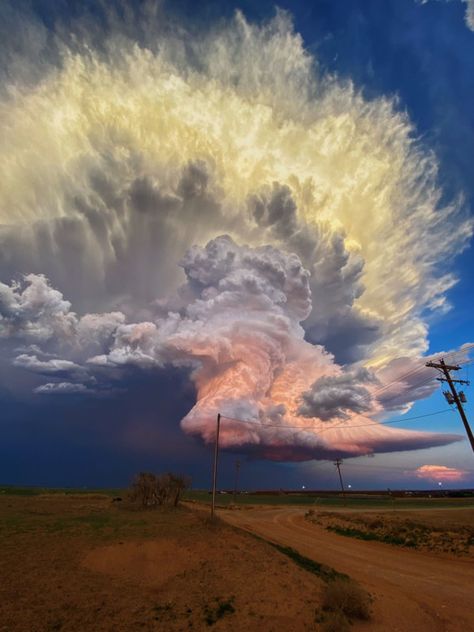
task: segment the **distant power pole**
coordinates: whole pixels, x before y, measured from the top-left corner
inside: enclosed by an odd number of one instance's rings
[[[213,477],[212,495],[211,514],[211,519],[214,519],[215,507],[216,488],[217,478],[218,457],[219,445],[219,440],[220,424],[221,416],[218,412],[217,419],[216,428],[215,447],[214,454]]]
[[[235,463],[235,476],[234,487],[233,502],[235,505],[236,501],[236,497],[238,489],[239,475],[240,465],[240,461],[237,459]]]
[[[336,461],[334,461],[335,466],[336,466],[338,471],[341,488],[343,498],[345,498],[345,493],[342,476],[341,472],[340,467],[342,463],[342,459],[336,459]]]
[[[442,358],[439,362],[427,362],[425,366],[437,369],[442,373],[444,377],[439,377],[436,379],[449,385],[450,391],[443,391],[444,394],[449,404],[455,403],[457,407],[462,420],[473,451],[474,453],[474,436],[470,427],[463,407],[461,402],[466,402],[466,398],[462,390],[458,393],[456,390],[455,383],[464,384],[469,385],[469,381],[454,379],[451,378],[450,371],[456,371],[462,368],[458,365],[447,365]]]

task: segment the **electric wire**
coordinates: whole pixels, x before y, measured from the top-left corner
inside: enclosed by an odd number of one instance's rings
[[[431,381],[436,379],[433,374],[418,382],[417,382],[404,391],[405,393],[418,388],[424,384],[426,384]],[[400,392],[396,394],[379,400],[384,403],[388,402],[400,396]],[[474,362],[474,358],[463,362],[463,368],[468,366]],[[375,399],[379,399],[377,396],[380,391],[375,390],[371,392],[371,396],[375,396]],[[398,380],[394,381],[396,382],[392,382],[392,384],[396,383]]]
[[[349,429],[366,427],[383,426],[400,423],[404,423],[445,413],[446,412],[455,412],[452,408],[448,408],[437,411],[420,415],[381,422],[374,421],[366,424],[348,425],[344,422],[340,424],[329,426],[326,428],[317,428],[313,425],[301,426],[286,424],[259,424],[259,420],[246,420],[221,414],[221,418],[240,423],[256,425],[260,428],[274,428],[296,430],[300,432],[308,430],[316,430],[319,434],[323,434],[327,431],[344,428]],[[397,377],[393,382],[384,385],[384,389],[391,385],[400,381],[427,367],[423,364],[413,370],[406,373],[402,376]],[[415,384],[411,385],[409,390],[413,390],[433,380],[433,375],[430,376]],[[442,356],[447,358],[462,352],[474,347],[474,343],[470,343],[461,351],[451,352]],[[474,358],[463,362],[463,369],[474,362]],[[399,394],[383,399],[384,403],[396,398]],[[370,394],[371,396],[375,395],[377,391]]]
[[[340,424],[336,426],[330,426],[326,428],[318,429],[314,425],[306,426],[301,426],[285,424],[259,424],[259,420],[246,420],[226,415],[221,413],[219,417],[232,421],[253,425],[258,425],[259,428],[266,428],[271,427],[283,429],[285,428],[294,429],[301,431],[308,430],[317,430],[320,434],[327,431],[338,428],[346,427],[347,429],[385,425],[389,425],[397,423],[403,423],[408,421],[412,421],[423,418],[438,415],[447,412],[455,412],[450,408],[415,416],[394,420],[390,420],[386,422],[378,422],[374,421],[370,423],[354,425],[350,426],[345,424]]]
[[[448,359],[454,356],[465,353],[474,347],[474,343],[469,343],[461,350],[453,351],[443,354],[432,354],[420,360],[421,363],[416,367],[409,371],[396,377],[391,381],[374,390],[372,394],[376,394],[385,390],[394,384],[404,381],[407,378],[426,368],[426,359],[438,356]],[[462,362],[463,366],[472,362],[474,360],[467,360],[466,362]]]

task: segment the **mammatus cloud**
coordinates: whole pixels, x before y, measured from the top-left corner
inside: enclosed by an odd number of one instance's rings
[[[427,348],[427,314],[447,310],[446,292],[457,281],[444,264],[467,245],[473,229],[459,203],[441,204],[435,155],[416,141],[410,120],[389,97],[367,101],[349,82],[322,75],[284,11],[263,24],[251,24],[239,12],[228,22],[197,34],[169,19],[156,4],[146,2],[123,20],[111,10],[103,12],[103,27],[85,17],[52,31],[8,2],[3,10],[8,28],[1,43],[7,64],[0,94],[0,333],[7,349],[13,340],[23,349],[11,356],[17,366],[52,380],[39,391],[58,394],[81,384],[90,393],[128,366],[140,370],[173,364],[190,368],[199,400],[182,422],[185,430],[211,442],[216,411],[251,423],[224,422],[223,441],[227,447],[246,447],[270,458],[302,458],[422,447],[456,440],[453,436],[389,429],[371,420],[392,409],[404,409],[434,387],[397,379],[397,358],[416,363]],[[15,37],[20,25],[31,37]]]
[[[80,23],[73,49],[59,35],[51,36],[59,50],[55,64],[38,53],[22,58],[22,65],[41,66],[41,71],[26,73],[39,78],[33,83],[9,75],[2,102],[0,174],[1,268],[4,281],[28,272],[43,273],[68,294],[79,311],[127,309],[136,313],[154,299],[166,296],[182,282],[176,264],[186,249],[225,232],[252,245],[272,243],[298,254],[312,275],[313,309],[305,325],[310,341],[323,344],[346,362],[361,360],[379,364],[399,355],[416,355],[425,351],[427,330],[421,314],[446,308],[445,292],[456,281],[452,274],[440,272],[436,264],[465,247],[473,229],[456,204],[442,206],[436,181],[437,165],[434,155],[415,141],[410,120],[388,99],[365,101],[349,82],[321,76],[286,14],[282,13],[260,26],[249,23],[239,13],[230,23],[194,37],[181,26],[167,24],[166,14],[125,25],[109,14],[109,29],[99,36],[96,26]]]
[[[419,478],[439,482],[460,482],[466,479],[469,473],[465,470],[439,465],[423,465],[415,470],[415,475]]]

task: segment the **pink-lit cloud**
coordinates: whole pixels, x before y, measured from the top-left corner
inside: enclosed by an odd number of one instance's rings
[[[388,428],[374,419],[385,411],[377,389],[383,389],[388,375],[361,368],[350,370],[336,363],[332,354],[306,340],[302,324],[312,309],[310,275],[297,255],[287,253],[273,246],[252,247],[238,244],[229,236],[224,235],[210,241],[205,247],[194,246],[187,251],[181,263],[187,279],[169,305],[180,306],[178,311],[166,310],[166,301],[161,301],[156,315],[145,321],[127,322],[125,315],[117,312],[77,316],[60,292],[51,287],[43,276],[28,275],[23,284],[0,285],[1,292],[8,300],[0,312],[0,330],[7,336],[15,335],[31,344],[42,344],[55,352],[54,358],[22,353],[14,359],[16,365],[37,374],[75,378],[77,383],[50,383],[36,388],[36,392],[56,396],[74,392],[87,394],[96,377],[132,368],[146,370],[169,365],[188,367],[197,392],[197,402],[181,422],[183,430],[209,443],[214,442],[216,415],[222,413],[221,443],[224,448],[242,449],[261,457],[278,460],[303,460],[417,449],[451,443],[461,438],[457,435]],[[406,403],[410,386],[401,380],[397,386],[397,397]]]
[[[415,475],[419,478],[431,481],[444,482],[460,482],[466,479],[469,473],[468,471],[462,469],[449,467],[441,465],[428,464],[418,467],[415,471]]]

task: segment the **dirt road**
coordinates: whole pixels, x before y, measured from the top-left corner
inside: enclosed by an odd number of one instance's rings
[[[304,508],[253,508],[239,511],[220,510],[219,515],[229,523],[257,534],[275,542],[293,547],[304,555],[346,573],[361,583],[374,596],[372,624],[357,628],[383,632],[474,632],[474,564],[471,560],[415,551],[376,542],[366,542],[334,534],[304,520]]]

